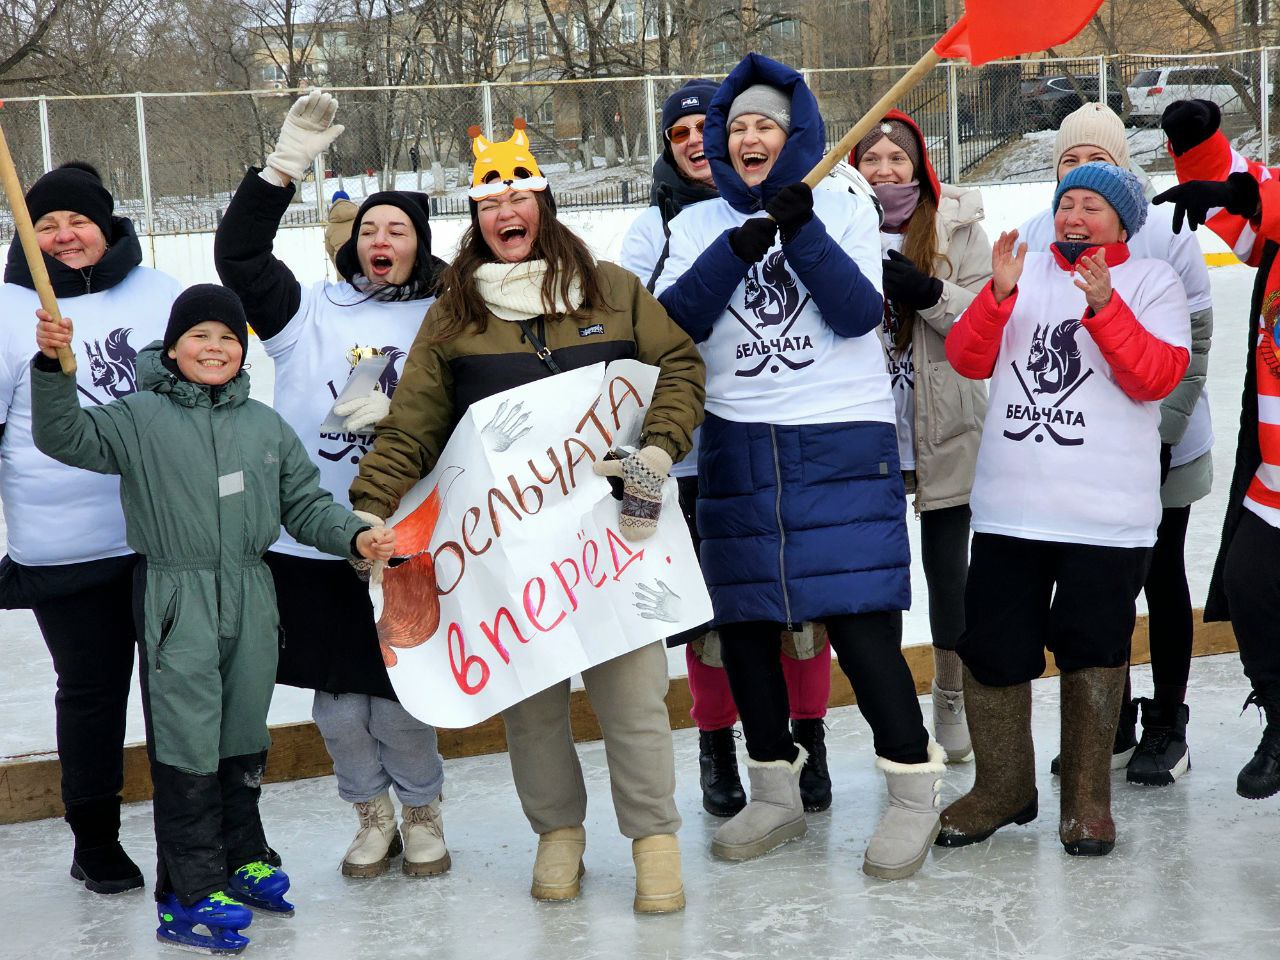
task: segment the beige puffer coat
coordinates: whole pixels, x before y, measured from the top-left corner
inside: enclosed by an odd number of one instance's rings
[[[937,220],[938,250],[947,260],[940,262],[936,275],[944,281],[942,298],[934,306],[919,312],[912,334],[915,371],[916,512],[968,504],[987,404],[987,384],[962,377],[950,366],[945,354],[945,339],[953,324],[991,277],[991,245],[981,226],[984,213],[980,190],[942,184]]]

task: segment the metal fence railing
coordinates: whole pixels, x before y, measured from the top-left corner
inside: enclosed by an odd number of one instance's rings
[[[466,215],[463,191],[472,163],[468,127],[477,123],[491,136],[506,137],[513,115],[526,118],[539,162],[554,181],[561,207],[646,204],[651,166],[663,146],[658,120],[663,99],[687,78],[656,76],[559,81],[545,80],[458,85],[337,89],[345,131],[298,192],[301,205],[291,211],[286,223],[322,222],[331,193],[341,188],[357,199],[376,189],[392,188],[427,191],[439,216]],[[950,63],[938,66],[901,104],[923,128],[935,168],[946,181],[977,184],[1052,178],[1052,143],[1061,119],[1086,101],[1105,101],[1125,120],[1132,158],[1152,173],[1171,168],[1157,120],[1168,102],[1202,96],[1222,106],[1224,132],[1248,155],[1269,162],[1278,106],[1275,88],[1280,79],[1280,47],[1206,55],[1150,54],[996,62],[978,68]],[[244,170],[268,153],[292,98],[288,90],[6,98],[3,121],[22,181],[28,183],[56,164],[78,158],[97,165],[123,212],[133,217],[141,233],[180,233],[213,230]],[[833,142],[907,69],[903,66],[804,70],[819,101]],[[0,210],[0,240],[12,233],[7,211]]]

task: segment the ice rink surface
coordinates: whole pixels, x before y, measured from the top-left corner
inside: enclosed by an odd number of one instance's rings
[[[669,957],[708,960],[858,958],[885,960],[1040,958],[1047,960],[1161,960],[1280,956],[1280,799],[1247,802],[1234,794],[1234,775],[1255,748],[1260,731],[1255,711],[1238,716],[1247,688],[1234,655],[1195,660],[1190,693],[1192,770],[1170,788],[1133,787],[1115,773],[1113,807],[1120,837],[1113,855],[1097,859],[1067,857],[1057,838],[1058,785],[1047,769],[1058,742],[1057,680],[1036,681],[1034,719],[1041,817],[1025,827],[1008,827],[975,847],[933,851],[916,877],[887,884],[860,872],[865,845],[884,804],[884,781],[874,769],[870,731],[854,707],[831,711],[828,737],[835,798],[830,812],[810,815],[808,836],[755,861],[730,865],[709,856],[709,837],[719,822],[701,811],[697,775],[697,737],[693,730],[676,731],[677,801],[686,822],[680,832],[688,906],[680,915],[636,917],[631,909],[634,878],[628,842],[616,832],[601,744],[580,746],[590,798],[583,894],[572,904],[541,904],[528,897],[529,877],[536,841],[517,804],[505,754],[448,762],[444,813],[453,869],[444,877],[410,880],[397,869],[371,882],[344,879],[337,868],[356,823],[331,777],[267,786],[261,803],[268,834],[294,881],[295,918],[255,918],[245,957],[311,960],[426,958],[433,960],[646,960]],[[0,827],[0,955],[9,959],[172,958],[183,954],[153,941],[155,918],[149,892],[98,897],[67,877],[71,839],[61,820]],[[123,842],[153,880],[149,803],[126,806]],[[944,803],[969,788],[974,765],[951,767],[943,787]],[[1135,692],[1150,694],[1148,670],[1136,668]]]

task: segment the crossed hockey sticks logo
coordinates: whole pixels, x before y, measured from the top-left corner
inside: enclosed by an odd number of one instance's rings
[[[1037,421],[1021,432],[1007,430],[1003,432],[1005,437],[1017,441],[1023,441],[1037,429],[1043,427],[1057,445],[1068,446],[1083,445],[1084,437],[1073,438],[1061,436],[1050,424],[1044,421]],[[1092,367],[1052,404],[1051,409],[1058,409],[1093,373]],[[1010,365],[1030,406],[1034,408],[1039,406],[1032,394],[1015,362],[1011,361]]]
[[[802,369],[815,362],[814,357],[799,363],[792,361],[780,352],[766,354],[758,365],[748,370],[736,370],[735,375],[741,377],[753,377],[759,375],[772,360],[777,359],[793,371]],[[734,317],[757,341],[765,342],[766,338],[735,310],[731,304],[726,307]],[[804,298],[783,330],[778,334],[777,338],[785,338],[812,297],[807,292]]]

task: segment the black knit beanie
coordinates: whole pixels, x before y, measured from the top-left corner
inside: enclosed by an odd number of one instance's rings
[[[167,351],[189,330],[203,321],[219,321],[226,325],[237,338],[246,352],[248,348],[248,326],[246,316],[239,297],[231,290],[217,284],[198,284],[184,290],[173,303],[162,345]]]
[[[84,215],[97,225],[109,243],[112,235],[113,198],[104,186],[98,171],[87,163],[74,161],[62,165],[40,177],[26,193],[26,203],[33,223],[52,211],[65,210]]]

